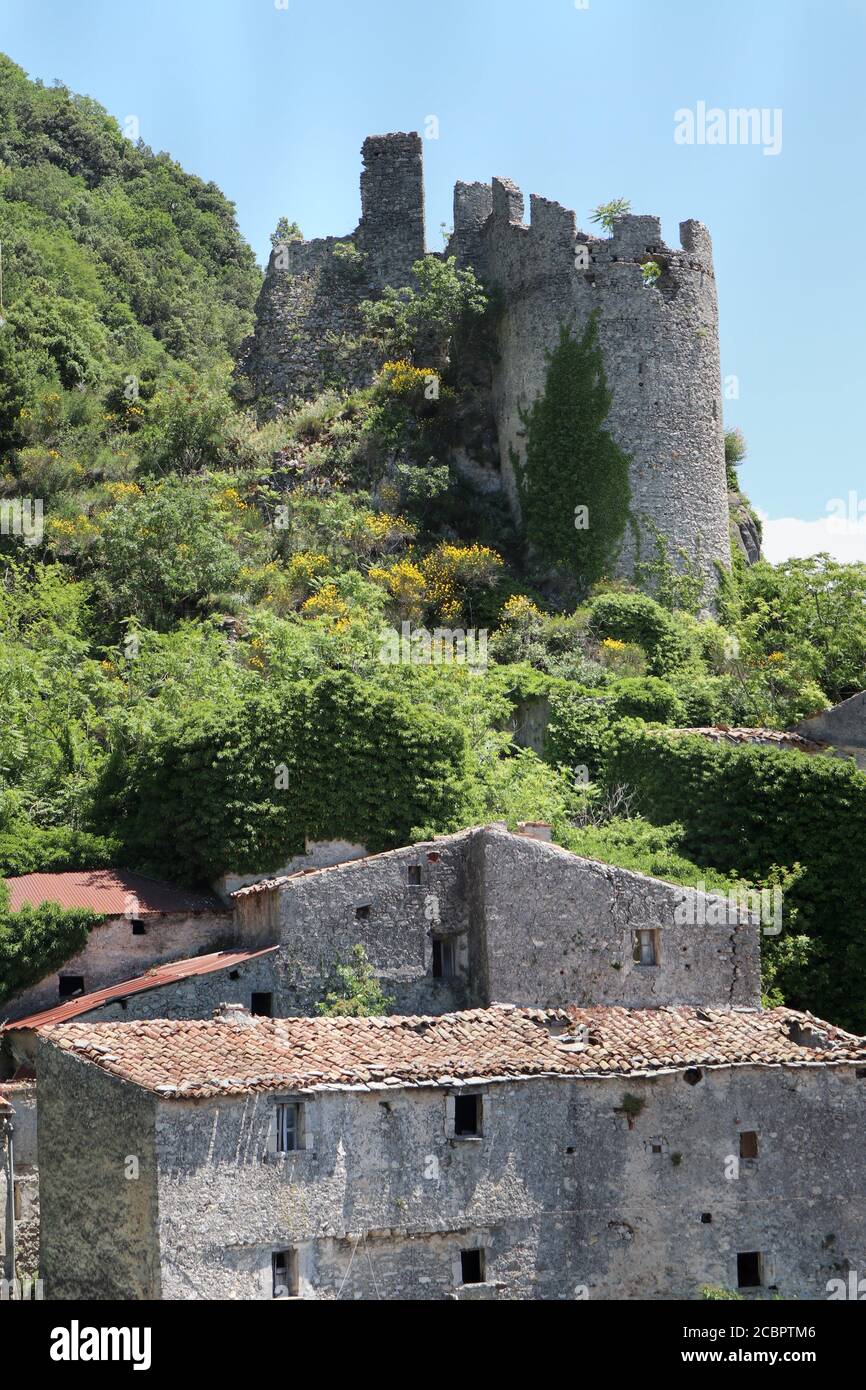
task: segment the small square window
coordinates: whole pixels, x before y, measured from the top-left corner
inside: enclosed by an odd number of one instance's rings
[[[251,1015],[266,1017],[273,1017],[273,995],[269,992],[252,992],[251,997],[251,1005],[250,1009]]]
[[[420,886],[422,882],[421,869],[421,865],[409,865],[407,873],[407,878],[409,886]]]
[[[298,1271],[297,1250],[282,1250],[272,1253],[272,1272],[273,1298],[286,1297],[298,1297]]]
[[[481,1249],[461,1250],[461,1276],[463,1285],[484,1283],[485,1275],[485,1252]]]
[[[362,904],[355,907],[355,918],[359,921],[366,921],[370,919],[371,909],[371,904]]]
[[[79,975],[60,975],[58,983],[58,993],[60,999],[67,999],[84,994],[84,977]]]
[[[758,1288],[763,1286],[762,1267],[762,1256],[760,1252],[746,1252],[737,1254],[737,1273],[738,1287],[742,1289]]]
[[[482,1136],[482,1097],[478,1094],[472,1095],[456,1095],[454,1103],[454,1135],[463,1137]]]
[[[432,971],[434,979],[445,979],[452,978],[455,974],[455,948],[453,940],[445,938],[434,938],[432,944],[433,957],[432,962]]]
[[[659,933],[657,929],[641,929],[633,933],[633,959],[635,964],[642,966],[658,966],[660,957],[659,946]]]
[[[654,1144],[651,1146],[653,1155],[661,1155],[663,1150],[661,1144]]]
[[[144,922],[138,919],[134,919],[131,924],[132,936],[141,936],[145,935],[145,926]]]
[[[740,1157],[744,1159],[756,1159],[758,1156],[758,1136],[756,1132],[752,1131],[741,1131],[739,1139],[739,1143]]]
[[[707,1225],[712,1224],[712,1214],[706,1212],[701,1214],[701,1224]]]

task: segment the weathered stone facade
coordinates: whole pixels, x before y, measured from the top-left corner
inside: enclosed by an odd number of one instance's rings
[[[0,1021],[12,1021],[55,1006],[64,996],[60,990],[61,977],[80,977],[83,981],[83,992],[90,993],[130,978],[162,963],[185,958],[240,943],[235,940],[236,923],[230,910],[193,914],[151,914],[141,923],[141,934],[135,934],[131,917],[111,917],[91,930],[83,950],[31,987],[0,1003]],[[254,946],[262,943],[251,941],[242,944]]]
[[[399,1013],[438,1013],[500,1001],[545,1007],[569,1003],[659,1004],[756,1005],[760,998],[758,937],[747,914],[716,898],[577,857],[552,844],[488,826],[334,867],[253,886],[234,895],[241,936],[270,937],[280,944],[274,963],[275,1015],[309,1014],[324,994],[333,965],[348,961],[353,944],[361,944]],[[641,931],[658,932],[658,964],[642,965],[635,960],[636,935]],[[451,972],[437,978],[433,971],[436,942],[451,943]],[[712,926],[711,906],[724,904],[724,925]],[[693,925],[679,925],[677,915],[689,918]]]
[[[730,533],[723,431],[717,302],[710,234],[697,220],[682,222],[678,249],[664,244],[658,217],[628,215],[617,218],[611,238],[590,237],[578,229],[574,212],[533,194],[530,224],[525,224],[522,192],[506,178],[488,184],[456,184],[454,200],[454,230],[446,251],[498,292],[498,359],[485,365],[492,385],[488,409],[497,424],[501,475],[515,518],[520,514],[511,454],[522,457],[524,434],[521,414],[545,388],[548,351],[557,344],[562,324],[580,332],[594,313],[613,402],[607,426],[618,445],[630,456],[632,526],[625,528],[618,571],[630,576],[637,558],[650,558],[655,532],[664,537],[674,561],[681,550],[704,575],[708,598],[717,586],[716,564],[730,567]],[[290,242],[274,250],[259,301],[256,332],[243,351],[238,373],[253,395],[285,403],[314,394],[327,385],[368,381],[377,361],[369,356],[340,364],[334,344],[357,335],[360,324],[357,305],[389,284],[399,288],[410,283],[412,262],[425,254],[420,137],[402,134],[368,139],[363,148],[362,221],[345,241],[358,255],[340,256],[339,238]],[[462,454],[455,462],[465,478],[490,475]],[[646,284],[642,266],[652,260],[662,272],[653,285]]]
[[[170,1087],[134,1085],[104,1071],[134,1056],[113,1030],[59,1029],[40,1042],[40,1150],[43,1156],[43,1264],[49,1298],[271,1299],[275,1289],[275,1258],[290,1257],[291,1296],[321,1299],[698,1299],[705,1284],[744,1291],[750,1297],[826,1298],[828,1282],[866,1263],[866,1233],[861,1206],[866,1040],[822,1033],[808,1016],[733,1011],[731,1036],[746,1031],[727,1059],[715,1052],[727,1015],[689,1011],[636,1011],[663,1019],[673,1012],[677,1055],[631,1058],[603,1045],[629,1024],[628,1011],[597,1009],[584,1043],[562,1040],[578,1074],[423,1078],[414,1086],[380,1068],[375,1081],[360,1062],[340,1085],[328,1079],[327,1036],[350,1038],[375,1029],[377,1020],[319,1020],[313,1067],[322,1054],[323,1080],[296,1089],[240,1080],[203,1079],[205,1089],[232,1088],[237,1094],[195,1098],[197,1066],[183,1067],[183,1041],[172,1071],[190,1078]],[[273,1152],[274,1109],[287,1095],[303,1107],[297,1149]],[[440,1021],[466,1036],[466,1069],[472,1065],[472,1031],[486,1020],[476,1012]],[[458,1098],[477,1100],[477,1134],[457,1133]],[[251,1022],[228,1017],[200,1027],[247,1039]],[[535,1012],[531,1022],[555,1039],[558,1020]],[[478,1067],[506,1066],[507,1045],[501,1059],[484,1049]],[[139,1158],[135,1181],[122,1176],[130,1152]],[[707,1046],[701,1041],[702,1018],[715,1033]],[[413,1029],[436,1028],[435,1020],[408,1020]],[[479,1252],[469,1278],[464,1252]]]

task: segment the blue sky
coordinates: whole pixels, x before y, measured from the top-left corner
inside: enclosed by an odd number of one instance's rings
[[[31,74],[92,95],[121,121],[133,114],[148,145],[167,150],[188,169],[216,182],[236,204],[240,226],[263,261],[272,228],[282,213],[299,222],[306,236],[347,233],[358,223],[360,146],[366,134],[424,128],[427,117],[438,117],[440,138],[425,141],[429,246],[441,247],[440,223],[450,223],[453,182],[501,175],[576,209],[585,227],[590,208],[617,195],[630,198],[634,211],[660,214],[667,242],[678,246],[678,222],[696,216],[712,229],[720,297],[723,374],[739,379],[739,399],[726,401],[726,424],[744,429],[751,453],[740,475],[755,504],[769,516],[769,558],[828,547],[848,559],[866,558],[866,475],[861,408],[866,382],[866,250],[861,233],[866,226],[866,0],[587,0],[447,0],[59,0],[0,0],[0,47]],[[760,145],[677,145],[674,112],[701,102],[712,108],[756,107],[782,111],[782,150],[768,157]],[[827,533],[825,518],[834,498],[864,522]]]

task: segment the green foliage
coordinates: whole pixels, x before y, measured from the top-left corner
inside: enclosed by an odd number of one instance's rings
[[[552,763],[573,769],[586,768],[591,781],[596,779],[602,766],[605,738],[610,726],[609,708],[604,700],[567,684],[552,688],[550,695],[550,720],[546,731],[545,756]]]
[[[685,707],[672,686],[667,682],[655,677],[627,678],[617,681],[609,690],[611,719],[639,718],[649,722],[656,722],[671,725],[682,725],[685,715]]]
[[[721,1287],[707,1285],[702,1288],[702,1299],[706,1301],[745,1301],[745,1296],[738,1292]]]
[[[576,855],[693,888],[700,884],[709,892],[726,894],[737,886],[732,875],[722,873],[697,863],[683,852],[684,829],[681,824],[657,826],[639,817],[615,818],[599,826],[588,825],[572,831],[567,838],[567,847]]]
[[[205,700],[164,724],[142,731],[134,721],[121,730],[101,782],[96,812],[97,825],[121,837],[128,860],[170,877],[206,883],[227,869],[242,872],[270,871],[303,848],[304,839],[352,838],[374,852],[408,842],[416,825],[434,823],[439,830],[456,827],[465,793],[465,736],[457,723],[342,671],[311,683],[287,684],[216,702]]]
[[[352,948],[350,964],[335,963],[332,970],[333,986],[315,1008],[318,1014],[330,1017],[363,1017],[385,1015],[394,1001],[392,996],[385,995],[368,959],[363,945],[357,944]]]
[[[637,810],[655,824],[666,825],[676,820],[684,825],[683,851],[697,862],[755,881],[777,872],[780,865],[802,865],[803,873],[785,894],[786,917],[795,908],[798,933],[809,937],[813,953],[807,979],[798,956],[774,962],[774,983],[783,989],[786,1001],[796,1007],[806,1007],[858,1032],[866,1027],[866,895],[858,857],[851,849],[866,833],[866,777],[849,762],[750,745],[718,745],[700,736],[648,731],[645,725],[626,721],[611,732],[605,762],[605,780],[611,785],[627,784],[635,792]]]
[[[95,548],[97,590],[108,616],[115,622],[131,617],[159,631],[198,610],[207,596],[228,588],[236,577],[239,561],[235,551],[225,538],[223,518],[212,497],[195,485],[173,477],[147,488],[142,495],[108,512]]]
[[[594,208],[589,218],[593,224],[600,225],[607,231],[611,233],[616,218],[628,214],[631,210],[631,201],[621,197],[602,204]]]
[[[408,357],[417,365],[424,365],[432,353],[447,353],[449,345],[460,327],[483,315],[487,307],[487,297],[472,270],[458,270],[454,256],[443,260],[429,255],[413,265],[414,285],[400,288],[386,287],[380,299],[364,301],[360,306],[366,334],[390,358]]]
[[[37,907],[28,904],[15,913],[8,910],[8,894],[4,885],[0,885],[0,1001],[38,982],[82,949],[92,928],[104,920],[102,916],[84,909],[64,909],[54,903],[44,903]]]
[[[27,437],[26,417],[33,404],[37,386],[38,360],[33,353],[22,350],[17,344],[13,329],[8,322],[0,330],[0,454],[5,454],[23,444]]]
[[[765,659],[776,652],[782,654],[791,670],[792,687],[811,679],[834,703],[866,687],[866,563],[842,564],[823,554],[803,559],[793,559],[775,567],[764,561],[746,569],[741,582],[742,636],[742,661]]]
[[[739,479],[736,470],[740,463],[744,461],[747,456],[747,446],[745,438],[741,429],[735,428],[726,431],[724,436],[725,458],[728,488],[733,491],[739,491]]]
[[[563,325],[559,344],[549,356],[545,391],[522,416],[527,434],[525,460],[513,456],[527,541],[535,556],[562,568],[584,591],[611,570],[627,520],[630,495],[628,459],[604,427],[611,405],[598,338],[597,323],[594,315],[578,339]]]
[[[144,423],[138,443],[140,471],[145,474],[186,474],[198,472],[204,467],[217,467],[226,448],[229,418],[232,414],[232,404],[227,392],[200,382],[183,385],[179,382],[169,382],[147,405]]]
[[[18,819],[0,833],[0,876],[8,876],[107,867],[117,862],[120,847],[117,840],[71,829],[67,826],[41,828],[24,819]]]
[[[590,626],[597,640],[611,639],[638,644],[646,653],[650,675],[662,677],[675,673],[688,663],[690,655],[688,642],[670,614],[648,595],[636,593],[603,593],[592,602],[590,610]]]

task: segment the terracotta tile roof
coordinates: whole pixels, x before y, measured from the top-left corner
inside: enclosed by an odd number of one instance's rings
[[[824,753],[830,745],[807,739],[794,732],[757,727],[741,728],[732,728],[723,726],[677,729],[676,733],[699,735],[712,741],[736,744],[756,744],[800,751],[810,754]]]
[[[321,1018],[268,1019],[248,1016],[208,1020],[65,1024],[44,1030],[42,1036],[60,1048],[163,1097],[181,1099],[262,1091],[397,1087],[551,1075],[583,1077],[642,1074],[693,1067],[812,1065],[866,1060],[866,1041],[787,1009],[768,1011],[706,1011],[693,1008],[537,1010],[500,1006],[435,1017]]]
[[[77,996],[51,1008],[8,1023],[0,1028],[0,1032],[39,1028],[68,1021],[101,1006],[110,1004],[131,995],[163,987],[191,977],[235,967],[247,961],[277,951],[277,946],[256,950],[224,950],[193,958],[170,962],[152,968],[142,976],[84,995]]]
[[[216,896],[206,893],[197,893],[123,869],[98,869],[83,871],[26,875],[6,879],[11,910],[16,911],[26,903],[36,905],[48,901],[58,903],[63,907],[81,907],[109,915],[125,915],[145,916],[156,913],[227,912],[227,908]]]

